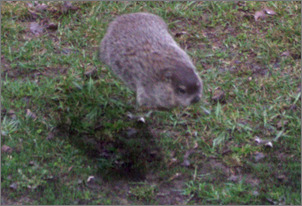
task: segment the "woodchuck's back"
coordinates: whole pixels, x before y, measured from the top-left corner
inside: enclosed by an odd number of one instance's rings
[[[155,15],[147,13],[134,13],[130,14],[127,14],[117,17],[109,26],[106,34],[102,41],[101,48],[101,58],[104,62],[108,62],[110,58],[110,54],[114,52],[123,53],[123,51],[129,51],[130,47],[132,50],[134,47],[139,50],[141,46],[145,46],[146,43],[152,40],[152,46],[155,47],[159,43],[163,41],[167,42],[171,42],[172,38],[166,35],[167,31],[167,26],[165,22],[159,17]]]

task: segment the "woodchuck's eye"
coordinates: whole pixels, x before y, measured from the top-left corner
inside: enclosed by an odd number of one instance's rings
[[[180,94],[185,94],[186,92],[185,87],[181,86],[177,88],[177,93]]]

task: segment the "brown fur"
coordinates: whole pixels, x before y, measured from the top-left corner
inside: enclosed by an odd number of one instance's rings
[[[202,83],[190,58],[177,44],[169,33],[167,26],[161,18],[155,15],[147,13],[135,13],[118,16],[109,26],[106,34],[101,42],[100,51],[100,59],[105,63],[110,66],[114,73],[125,82],[128,87],[136,92],[138,105],[150,108],[161,108],[168,109],[177,106],[187,106],[195,102],[199,101],[202,95]]]

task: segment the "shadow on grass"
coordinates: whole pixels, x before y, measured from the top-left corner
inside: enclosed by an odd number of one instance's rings
[[[157,144],[155,139],[149,130],[147,125],[140,123],[133,123],[135,127],[126,128],[112,134],[112,139],[102,136],[96,136],[90,135],[84,132],[80,133],[72,128],[68,127],[61,125],[58,132],[66,134],[71,144],[82,151],[86,155],[90,158],[93,159],[98,168],[98,171],[103,178],[108,180],[113,179],[128,179],[134,181],[140,181],[145,179],[148,171],[156,169],[161,162],[162,158],[161,151]],[[95,134],[99,135],[103,135],[105,130],[98,128]]]
[[[80,150],[95,162],[102,177],[106,179],[115,178],[113,179],[124,178],[134,180],[141,180],[145,179],[147,172],[156,169],[161,162],[161,152],[156,142],[156,138],[152,134],[148,125],[129,119],[126,114],[130,111],[135,112],[133,107],[126,100],[129,95],[128,91],[121,89],[113,84],[111,85],[105,82],[91,82],[85,81],[81,83],[69,83],[61,88],[61,97],[56,104],[61,106],[57,111],[59,119],[59,123],[57,127],[59,136],[63,135],[69,139],[70,143]],[[107,96],[104,89],[108,89],[112,92]]]

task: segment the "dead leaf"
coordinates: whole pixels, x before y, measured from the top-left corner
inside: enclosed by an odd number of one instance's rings
[[[9,187],[14,190],[17,190],[18,186],[19,185],[15,182],[16,183],[12,183]]]
[[[203,111],[205,115],[210,115],[211,114],[211,110],[208,109],[202,106],[200,106]]]
[[[145,121],[144,117],[139,117],[137,121],[140,123],[145,123]]]
[[[183,31],[179,32],[178,31],[175,35],[175,37],[179,37],[185,34],[187,34],[187,32]]]
[[[93,176],[89,176],[87,180],[88,183],[93,183],[91,182],[95,181],[95,177]]]
[[[30,25],[30,31],[37,36],[38,35],[42,33],[43,31],[43,27],[39,25],[39,24],[35,22],[31,22]]]
[[[272,148],[273,146],[272,142],[270,141],[272,140],[264,140],[258,137],[257,137],[254,139],[257,144],[264,145],[265,147]]]
[[[286,52],[282,52],[280,56],[286,56],[286,57],[290,56],[290,52],[288,51],[284,51]]]
[[[259,20],[257,19],[262,19],[266,18],[266,15],[264,11],[262,10],[260,11],[256,11],[254,17],[256,22],[257,21]]]
[[[35,162],[34,161],[30,161],[29,164],[29,166],[34,166],[35,164]]]
[[[26,112],[26,116],[30,118],[35,119],[37,118],[36,114],[35,114],[29,109],[27,109]]]
[[[1,147],[1,151],[4,153],[6,153],[11,154],[13,151],[14,150],[10,147],[6,145],[4,145]]]
[[[271,141],[270,141],[266,143],[265,146],[271,148],[273,147],[273,145]]]
[[[266,14],[271,15],[276,15],[276,12],[273,10],[269,8],[264,8],[263,10]]]
[[[257,19],[264,19],[268,16],[265,14],[272,15],[276,15],[276,12],[273,10],[269,8],[264,8],[264,9],[260,11],[256,11],[254,17],[256,22],[257,21],[259,20]]]
[[[225,94],[224,92],[221,88],[217,87],[219,88],[215,89],[212,99],[214,102],[224,102],[225,100]]]
[[[261,144],[262,143],[262,139],[258,137],[257,137],[254,139],[256,143]]]

